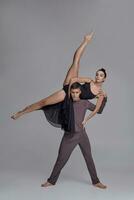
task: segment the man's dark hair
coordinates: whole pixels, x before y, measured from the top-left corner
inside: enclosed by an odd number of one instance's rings
[[[75,82],[71,85],[70,90],[73,89],[75,89],[79,88],[81,91],[81,84],[79,82]]]

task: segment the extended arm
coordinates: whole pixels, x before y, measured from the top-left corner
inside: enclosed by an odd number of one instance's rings
[[[85,123],[95,115],[99,110],[101,106],[102,102],[104,98],[104,94],[100,94],[98,99],[97,100],[96,106],[94,110],[93,109],[93,113],[92,111],[84,120],[84,124]]]
[[[70,84],[70,85],[75,82],[83,83],[88,82],[89,83],[92,79],[89,77],[75,77],[71,79]]]

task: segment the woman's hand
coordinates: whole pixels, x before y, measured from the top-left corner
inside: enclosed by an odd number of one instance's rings
[[[94,34],[94,32],[91,32],[91,33],[84,36],[84,40],[88,42],[91,40]]]

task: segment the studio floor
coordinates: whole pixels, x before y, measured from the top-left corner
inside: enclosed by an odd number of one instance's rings
[[[46,180],[47,176],[41,173],[38,173],[34,171],[27,172],[17,171],[11,170],[13,171],[5,171],[1,172],[0,179],[0,199],[3,200],[25,200],[33,199],[32,200],[38,199],[40,200],[45,199],[49,200],[53,199],[64,200],[84,199],[85,200],[89,199],[96,200],[133,200],[134,198],[133,182],[134,177],[133,173],[131,169],[124,170],[114,169],[115,170],[109,169],[101,170],[101,182],[107,185],[107,189],[102,189],[94,187],[88,177],[82,177],[80,174],[79,177],[68,175],[62,172],[55,186],[41,187],[41,183],[42,183]]]

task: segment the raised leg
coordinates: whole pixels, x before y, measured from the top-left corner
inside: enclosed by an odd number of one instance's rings
[[[90,34],[85,36],[84,39],[80,45],[75,52],[73,59],[72,65],[70,67],[68,71],[64,81],[63,84],[64,85],[69,84],[69,83],[71,79],[71,78],[76,77],[78,77],[79,73],[80,61],[82,55],[87,45],[90,41],[93,35],[93,33]]]

